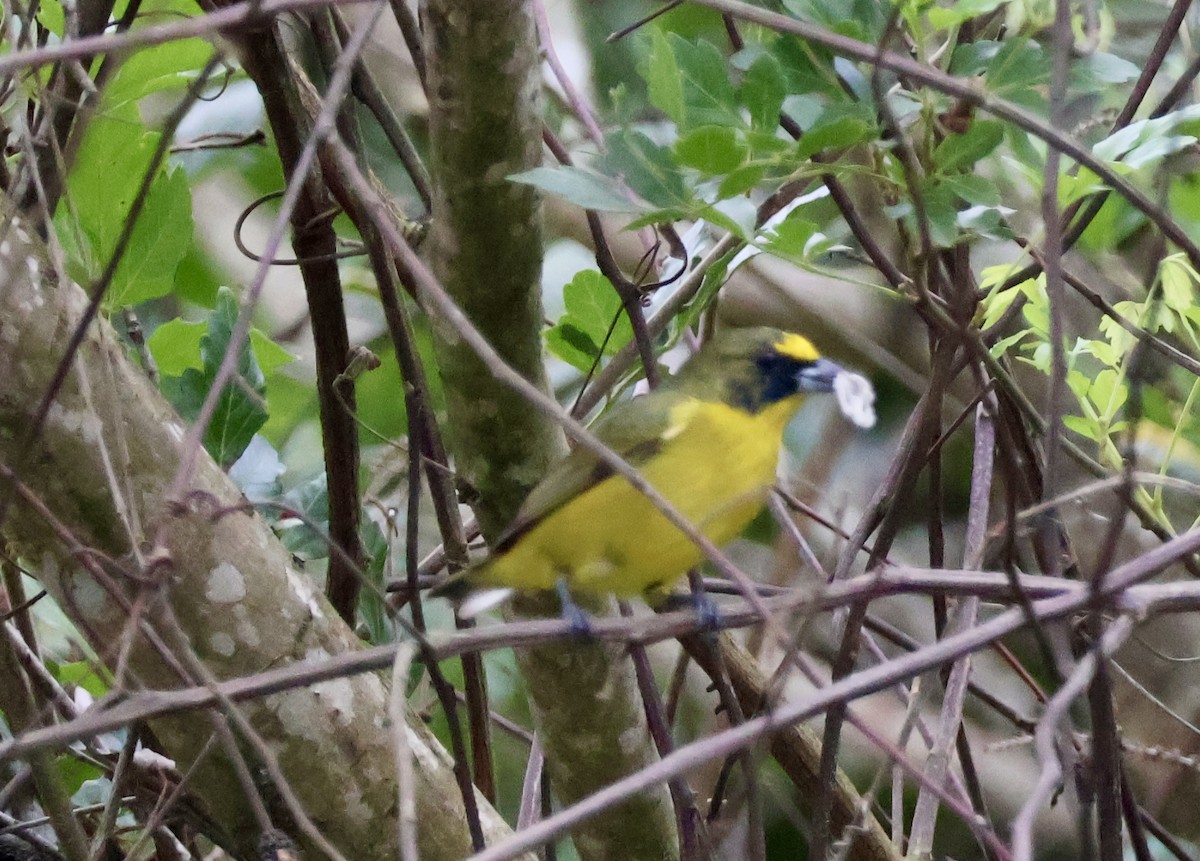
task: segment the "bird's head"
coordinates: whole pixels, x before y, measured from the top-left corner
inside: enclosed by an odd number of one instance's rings
[[[809,340],[797,334],[767,327],[723,330],[699,351],[677,375],[675,385],[703,397],[716,398],[750,412],[757,412],[775,403],[798,395],[834,392],[836,379],[848,373],[839,365],[822,357]]]

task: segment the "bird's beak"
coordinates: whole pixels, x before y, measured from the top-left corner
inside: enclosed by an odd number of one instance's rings
[[[797,378],[799,390],[806,393],[828,393],[833,391],[835,379],[840,375],[846,373],[845,369],[836,363],[826,359],[820,359],[806,365],[797,373]]]

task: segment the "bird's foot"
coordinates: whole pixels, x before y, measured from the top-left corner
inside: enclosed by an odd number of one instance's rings
[[[586,640],[592,640],[596,639],[590,616],[575,602],[564,579],[559,579],[556,584],[555,589],[560,601],[562,618],[567,622],[570,633],[573,637]]]
[[[710,634],[721,630],[723,618],[718,605],[704,592],[689,592],[682,594],[668,594],[657,608],[665,610],[690,609],[694,611],[697,617],[698,627],[699,632]]]

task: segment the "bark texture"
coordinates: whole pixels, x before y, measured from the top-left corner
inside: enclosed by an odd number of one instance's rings
[[[431,169],[434,187],[431,263],[442,284],[509,364],[543,389],[547,388],[542,355],[541,255],[542,249],[540,201],[533,187],[511,182],[506,177],[541,164],[540,54],[529,0],[431,0],[424,7],[428,89],[431,105]],[[656,760],[631,664],[623,649],[593,644],[565,644],[518,651],[517,659],[525,680],[556,797],[570,804]],[[439,360],[448,395],[449,419],[457,471],[479,494],[476,510],[485,536],[493,539],[515,514],[527,493],[565,449],[562,433],[552,421],[529,407],[517,393],[497,382],[477,356],[450,332],[443,332]],[[675,823],[667,790],[661,787],[595,817],[572,834],[582,859],[657,860],[678,857]],[[530,597],[520,603],[521,612],[556,613],[557,603]]]
[[[10,503],[3,531],[12,548],[62,606],[124,684],[165,689],[203,682],[204,673],[221,681],[292,663],[317,661],[359,647],[354,635],[302,573],[262,519],[244,508],[239,490],[201,449],[185,495],[166,498],[185,453],[185,425],[127,356],[104,321],[92,324],[33,444],[25,446],[26,432],[87,303],[78,285],[59,284],[31,230],[10,218],[0,240],[0,463],[16,473],[25,490],[0,480],[0,491]],[[362,674],[268,696],[239,707],[274,754],[309,817],[346,857],[361,861],[395,859],[397,795],[387,685],[379,674]],[[460,799],[447,754],[416,716],[403,727],[415,756],[417,818],[422,859],[458,860],[471,853]],[[245,853],[252,856],[259,830],[220,748],[203,762],[191,785],[217,821],[223,823]],[[189,713],[154,723],[155,732],[185,769],[213,732],[209,715]],[[493,841],[508,831],[498,815],[480,798],[485,831]],[[301,840],[311,859],[322,856]]]

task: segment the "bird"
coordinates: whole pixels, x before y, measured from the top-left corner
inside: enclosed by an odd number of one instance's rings
[[[717,547],[738,536],[760,511],[775,480],[784,430],[807,394],[836,392],[844,414],[864,428],[874,422],[873,393],[866,379],[821,356],[809,338],[776,328],[757,327],[720,330],[675,374],[650,393],[613,406],[592,428],[597,438],[623,458]],[[609,594],[624,598],[639,596],[657,604],[684,573],[704,560],[703,552],[644,495],[587,448],[579,446],[553,465],[528,495],[511,524],[493,541],[489,555],[436,587],[432,594],[452,599],[461,618],[471,618],[511,597],[517,591],[557,591],[567,616],[574,594]]]

